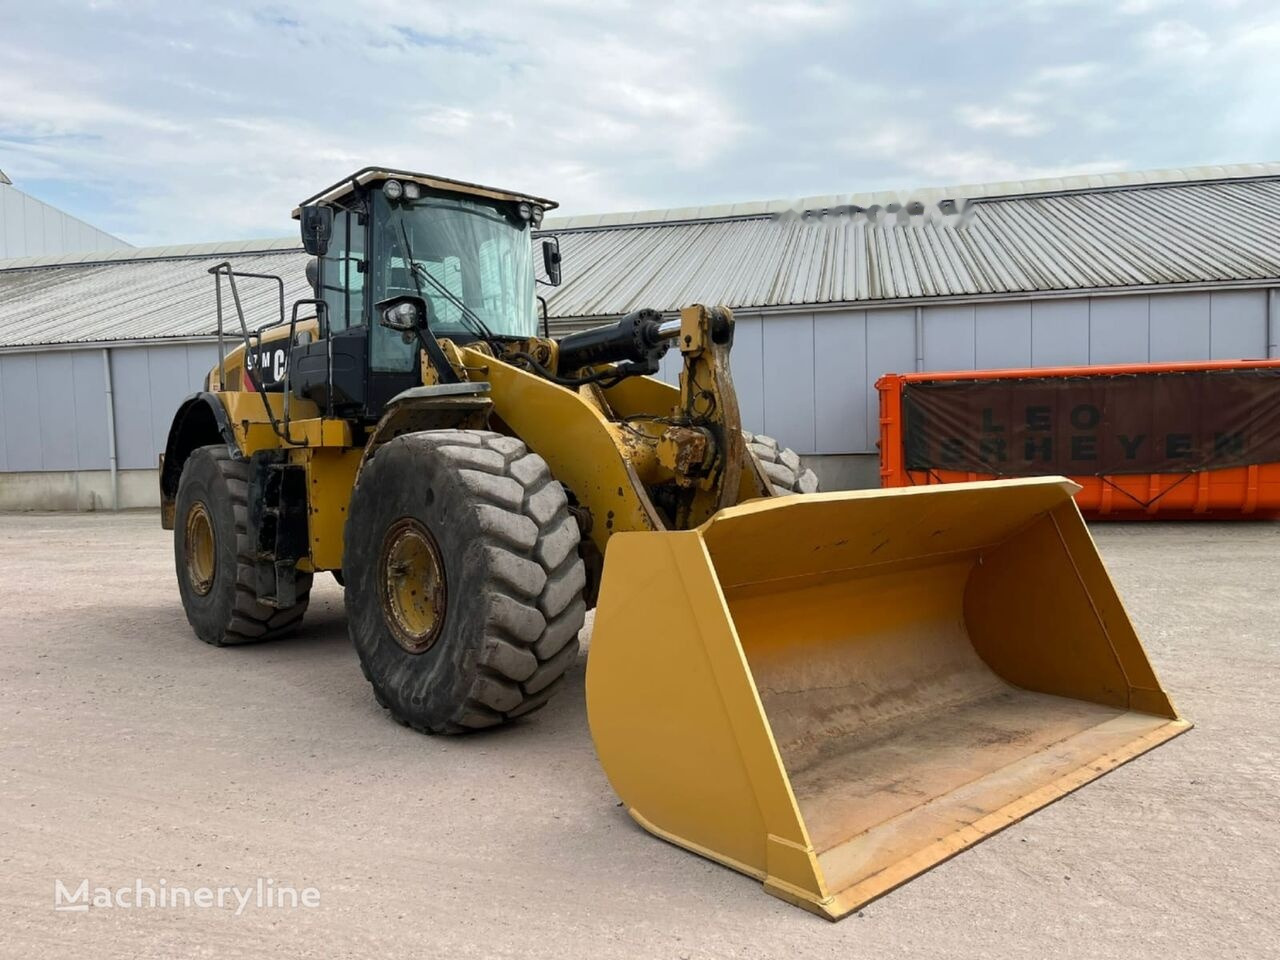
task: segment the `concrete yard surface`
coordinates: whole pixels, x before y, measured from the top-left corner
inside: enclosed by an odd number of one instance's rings
[[[185,620],[175,584],[170,537],[152,511],[120,514],[0,514],[0,957],[390,957],[789,958],[793,957],[1218,958],[1276,956],[1280,932],[1280,523],[1097,525],[1093,532],[1156,669],[1193,730],[910,882],[835,925],[764,894],[758,882],[660,842],[636,827],[622,810],[596,762],[584,715],[582,659],[564,692],[538,715],[506,729],[462,738],[429,738],[399,727],[376,705],[346,635],[341,587],[319,575],[304,627],[297,638],[221,650],[196,641]],[[86,912],[54,911],[56,882],[71,890],[87,879],[90,888],[214,888],[315,887],[319,905],[292,909],[228,900],[223,907],[93,907]]]

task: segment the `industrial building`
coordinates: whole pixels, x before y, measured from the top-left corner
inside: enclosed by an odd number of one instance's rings
[[[944,188],[899,195],[851,195],[546,220],[542,231],[560,236],[565,265],[563,286],[544,289],[554,332],[584,328],[643,306],[672,312],[692,302],[728,304],[738,319],[732,366],[746,428],[772,435],[802,454],[828,488],[876,486],[877,378],[887,372],[1276,357],[1280,310],[1280,162]],[[212,265],[229,260],[237,270],[282,276],[287,300],[309,295],[300,243],[291,239],[30,255],[0,262],[0,508],[104,508],[157,503],[154,469],[175,405],[200,384],[217,357]],[[247,314],[254,327],[274,319],[279,309],[274,290],[248,290]]]
[[[100,253],[131,247],[128,243],[48,204],[18,189],[4,172],[0,169],[0,260],[14,258],[94,251]]]

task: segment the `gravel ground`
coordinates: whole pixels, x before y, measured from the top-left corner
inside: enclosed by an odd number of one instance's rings
[[[585,723],[581,661],[567,690],[536,718],[500,732],[459,739],[430,739],[398,727],[376,708],[345,634],[340,587],[322,575],[301,637],[267,645],[216,650],[193,639],[179,606],[168,539],[154,515],[0,515],[0,955],[17,957],[344,956],[768,957],[839,956],[1218,958],[1276,956],[1280,892],[1280,579],[1276,576],[1280,524],[1097,526],[1099,544],[1164,683],[1197,728],[832,925],[766,895],[755,882],[650,838],[624,816],[596,763]],[[250,886],[260,877],[321,891],[315,909],[95,909],[85,913],[53,912],[54,882],[97,885]]]

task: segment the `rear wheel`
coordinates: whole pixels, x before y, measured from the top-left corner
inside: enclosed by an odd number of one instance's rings
[[[297,573],[297,603],[283,610],[258,602],[247,522],[249,462],[233,456],[224,444],[195,449],[183,466],[177,493],[174,544],[176,575],[186,616],[201,641],[220,646],[275,639],[297,628],[308,605],[312,574]]]
[[[816,474],[811,470],[803,467],[799,455],[789,448],[782,447],[774,438],[763,435],[756,435],[744,432],[748,447],[760,464],[772,488],[773,496],[780,496],[796,493],[817,493],[819,485]]]
[[[578,550],[580,534],[561,485],[554,480],[545,462],[517,439],[485,431],[447,430],[407,434],[379,447],[364,468],[351,499],[343,564],[350,634],[376,698],[401,723],[428,733],[455,733],[493,726],[538,709],[555,693],[578,654],[578,634],[583,624],[585,572]]]

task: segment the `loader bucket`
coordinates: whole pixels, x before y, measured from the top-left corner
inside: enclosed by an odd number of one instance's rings
[[[761,499],[724,510],[693,531],[621,533],[611,538],[588,661],[586,704],[601,765],[634,819],[656,835],[765,881],[767,891],[834,920],[1187,728],[1161,688],[1071,497],[1078,486],[1059,477]]]

